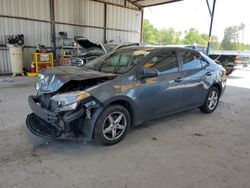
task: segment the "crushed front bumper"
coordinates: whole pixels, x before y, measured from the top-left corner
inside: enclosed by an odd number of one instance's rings
[[[85,115],[85,109],[83,108],[79,108],[78,110],[74,111],[70,111],[63,113],[50,111],[42,107],[41,106],[36,96],[29,96],[28,101],[30,107],[33,112],[34,113],[29,114],[26,119],[26,123],[29,130],[34,134],[41,137],[46,138],[55,138],[60,136],[64,133],[69,132],[71,129],[70,125],[77,120]]]
[[[42,119],[34,113],[30,114],[29,114],[26,119],[26,124],[29,130],[34,134],[40,137],[47,138],[51,138],[49,139],[56,138],[62,135],[62,130],[59,129],[55,126],[54,125],[47,122]]]

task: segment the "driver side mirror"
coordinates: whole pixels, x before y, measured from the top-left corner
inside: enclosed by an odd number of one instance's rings
[[[143,79],[144,78],[154,77],[159,76],[159,71],[156,69],[143,69],[143,70],[140,77]]]

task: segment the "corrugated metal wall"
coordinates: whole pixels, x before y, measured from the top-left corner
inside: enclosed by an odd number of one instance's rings
[[[142,16],[141,12],[134,10],[115,6],[111,5],[108,5],[107,8],[107,41],[113,40],[118,41],[135,42],[139,42],[140,40],[141,20],[141,16]],[[114,29],[119,29],[117,30],[112,30]]]
[[[68,32],[68,36],[72,38],[77,35],[80,36],[84,36],[91,39],[93,41],[99,42],[103,42],[104,36],[104,28],[104,3],[86,0],[74,0],[74,3],[72,3],[72,0],[55,0],[55,11],[56,31],[57,35],[59,31],[64,31]]]
[[[33,51],[32,46],[36,46],[38,44],[43,44],[49,47],[50,46],[51,34],[50,23],[49,0],[45,0],[41,1],[37,0],[0,0],[0,44],[2,47],[0,47],[0,73],[10,73],[11,71],[10,63],[9,58],[9,52],[6,47],[3,47],[2,45],[6,43],[6,38],[8,35],[23,34],[25,39],[25,45],[29,48],[24,48],[24,63],[25,67],[30,66],[31,60],[31,52]],[[16,17],[20,17],[24,19],[13,18]]]
[[[48,20],[48,22],[50,18],[49,9],[49,0],[24,0],[1,0],[0,3],[0,14],[2,15],[17,16],[29,18],[39,19],[44,20]]]
[[[9,60],[8,49],[4,46],[6,43],[6,36],[16,34],[24,34],[25,41],[24,58],[25,66],[29,68],[31,61],[31,53],[37,44],[42,44],[48,47],[52,47],[51,40],[51,24],[55,23],[55,27],[56,37],[58,37],[58,31],[67,31],[69,37],[73,37],[77,35],[85,36],[96,42],[112,41],[133,42],[140,42],[141,23],[142,11],[132,4],[124,0],[69,0],[54,0],[54,8],[55,22],[52,22],[50,14],[50,0],[0,0],[0,74],[5,73],[10,73],[11,69]]]

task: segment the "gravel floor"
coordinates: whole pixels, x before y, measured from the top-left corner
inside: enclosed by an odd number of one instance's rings
[[[146,123],[139,127],[132,129],[125,139],[119,144],[109,147],[98,146],[93,144],[87,144],[80,140],[60,140],[47,144],[45,140],[38,140],[28,134],[25,127],[25,119],[30,110],[27,103],[28,95],[35,93],[34,86],[35,80],[30,78],[22,78],[0,77],[0,188],[12,187],[25,188],[53,187],[110,188],[156,187],[185,188],[250,188],[250,70],[237,70],[229,77],[226,91],[216,111],[212,114],[202,114],[196,109],[174,115],[155,121]]]

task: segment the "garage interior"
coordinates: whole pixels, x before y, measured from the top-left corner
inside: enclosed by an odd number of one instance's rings
[[[87,143],[82,139],[65,138],[48,143],[46,140],[34,138],[26,130],[25,118],[30,111],[27,100],[28,95],[35,94],[34,86],[36,81],[36,77],[11,77],[12,73],[9,52],[6,42],[9,35],[24,34],[23,56],[24,68],[30,71],[32,60],[32,53],[36,50],[38,43],[43,45],[54,54],[55,65],[59,65],[61,51],[59,31],[67,32],[67,37],[70,41],[76,36],[83,36],[96,43],[117,42],[142,42],[143,8],[162,4],[179,2],[179,0],[45,0],[0,0],[0,154],[0,187],[95,187],[185,187],[230,188],[250,186],[250,133],[249,120],[250,108],[250,80],[249,69],[238,69],[228,78],[226,91],[216,111],[212,114],[202,114],[196,109],[148,122],[131,130],[124,141],[111,147],[103,147],[91,143]]]
[[[69,0],[64,1],[58,0],[47,0],[43,1],[25,0],[21,1],[17,0],[13,1],[1,0],[0,15],[0,45],[1,49],[0,52],[0,74],[11,72],[9,57],[6,45],[6,36],[18,34],[23,34],[25,43],[24,50],[24,67],[29,68],[31,63],[31,54],[36,48],[38,44],[44,45],[46,48],[56,52],[54,49],[57,49],[57,53],[60,53],[60,40],[59,31],[67,32],[67,37],[69,40],[76,36],[84,36],[96,42],[101,42],[113,40],[117,42],[139,42],[141,37],[142,9],[128,1],[116,1],[108,0],[104,1],[82,0],[78,0],[73,3]]]

